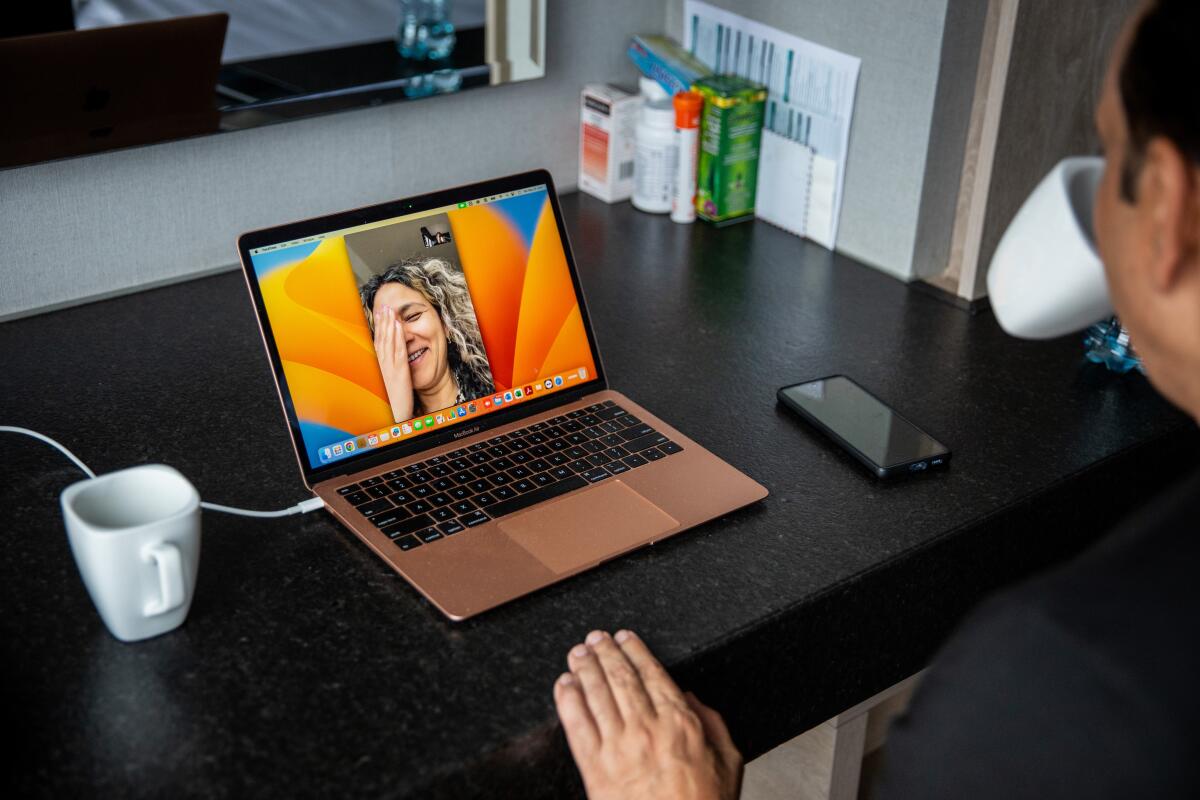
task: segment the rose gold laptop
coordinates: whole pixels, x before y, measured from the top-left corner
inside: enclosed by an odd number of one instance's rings
[[[241,259],[305,483],[340,521],[447,616],[461,620],[763,498],[766,490],[658,417],[608,386],[549,173],[536,171],[245,234],[239,240]]]

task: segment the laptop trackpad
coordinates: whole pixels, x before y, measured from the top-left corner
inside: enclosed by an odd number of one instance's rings
[[[598,484],[590,490],[531,510],[500,523],[500,529],[557,574],[591,563],[649,540],[655,536],[678,527],[679,522],[620,480]]]

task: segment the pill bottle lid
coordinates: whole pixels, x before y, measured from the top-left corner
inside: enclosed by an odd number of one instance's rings
[[[677,93],[673,99],[675,117],[674,123],[676,128],[685,129],[698,128],[704,100],[702,95],[697,92],[688,91]]]
[[[669,99],[664,101],[644,103],[641,110],[642,121],[648,125],[657,128],[674,129],[675,123],[675,111]]]
[[[642,75],[639,79],[639,92],[648,102],[654,102],[668,99],[669,95],[666,89],[655,79]]]

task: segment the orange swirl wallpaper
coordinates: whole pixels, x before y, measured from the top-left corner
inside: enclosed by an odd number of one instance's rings
[[[551,205],[544,190],[446,212],[498,393],[536,385],[538,392],[567,388],[568,380],[554,386],[554,378],[566,375],[574,382],[581,367],[589,378],[595,375],[595,367]],[[345,236],[336,237],[251,257],[259,283],[310,464],[315,467],[336,459],[329,448],[355,438],[368,447],[364,435],[396,429],[360,299]],[[490,399],[470,403],[472,416],[494,410]],[[468,409],[461,407],[446,414],[446,424],[461,423]],[[393,222],[397,230],[422,223],[424,219]],[[400,438],[419,436],[422,431],[411,431]],[[394,440],[385,433],[381,443]]]

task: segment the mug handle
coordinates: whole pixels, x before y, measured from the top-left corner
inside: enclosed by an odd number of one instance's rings
[[[144,615],[148,617],[162,614],[175,609],[184,603],[184,579],[180,551],[175,545],[165,542],[157,542],[146,546],[143,550],[143,558],[155,561],[157,565],[160,590],[160,597],[145,604]]]

